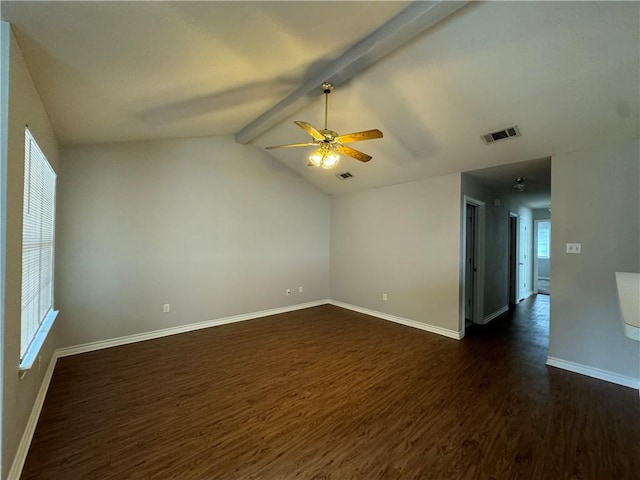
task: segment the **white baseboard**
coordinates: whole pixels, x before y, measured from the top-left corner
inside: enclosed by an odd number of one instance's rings
[[[461,332],[440,327],[431,325],[400,317],[360,307],[334,300],[329,300],[328,303],[332,305],[361,313],[407,326],[459,340],[464,336]]]
[[[548,357],[546,363],[547,365],[587,376],[620,385],[636,389],[640,389],[640,379],[621,375],[616,373],[584,365],[561,359],[553,357]]]
[[[105,340],[99,341],[68,347],[61,348],[56,351],[58,357],[63,357],[133,343],[144,341],[197,330],[269,316],[322,305],[329,303],[328,299],[272,309],[227,317],[152,331]]]
[[[528,290],[525,295],[516,302],[517,303],[521,302],[534,295],[534,291],[532,290]]]
[[[57,352],[54,352],[35,400],[31,413],[28,419],[26,427],[20,442],[12,465],[7,476],[7,480],[19,480],[36,427],[44,402],[58,357]]]
[[[509,306],[505,305],[487,316],[483,318],[482,324],[486,324],[509,310]]]

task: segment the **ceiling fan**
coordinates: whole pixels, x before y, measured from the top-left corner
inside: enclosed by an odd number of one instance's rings
[[[362,162],[368,162],[372,157],[364,153],[347,146],[344,144],[360,141],[382,138],[384,134],[379,130],[375,129],[342,135],[338,135],[338,133],[327,128],[328,102],[328,97],[333,89],[333,85],[326,81],[322,86],[325,97],[325,106],[324,129],[318,130],[308,123],[301,121],[294,121],[294,123],[307,132],[313,138],[312,142],[269,146],[264,148],[271,149],[286,147],[298,147],[313,146],[318,147],[309,157],[308,166],[312,166],[321,167],[327,169],[336,165],[339,160],[339,153],[346,155]]]

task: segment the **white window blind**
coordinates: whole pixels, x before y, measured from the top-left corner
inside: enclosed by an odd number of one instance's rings
[[[540,221],[536,223],[538,227],[537,232],[537,254],[538,258],[550,258],[550,235],[551,225],[550,221]]]
[[[21,343],[20,356],[22,360],[47,316],[53,310],[53,278],[55,211],[56,175],[28,128],[25,128],[25,159],[23,221],[22,263]]]

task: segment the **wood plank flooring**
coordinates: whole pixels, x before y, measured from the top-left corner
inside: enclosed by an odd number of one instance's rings
[[[519,305],[514,314],[506,314],[485,327],[473,326],[463,341],[456,341],[328,305],[59,359],[21,478],[46,480],[105,479],[185,480],[376,479],[638,479],[640,474],[640,405],[638,391],[546,366],[548,296],[537,296]]]

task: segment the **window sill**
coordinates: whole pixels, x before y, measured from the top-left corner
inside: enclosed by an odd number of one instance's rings
[[[44,344],[48,334],[59,312],[57,311],[51,310],[45,318],[34,338],[21,361],[19,367],[19,373],[21,376],[33,367],[42,347]]]

